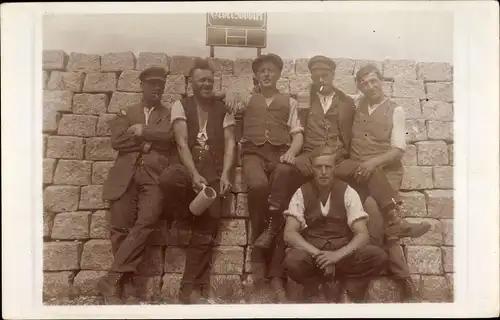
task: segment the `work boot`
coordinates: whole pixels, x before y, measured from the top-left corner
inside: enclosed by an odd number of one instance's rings
[[[254,245],[255,247],[263,249],[268,249],[270,248],[275,237],[281,228],[282,226],[279,222],[275,217],[271,216],[269,219],[268,225],[265,231],[255,240]]]
[[[386,232],[387,241],[393,241],[401,239],[406,237],[413,238],[417,238],[422,236],[430,230],[431,226],[428,222],[413,223],[405,220],[400,217],[400,210],[396,209],[392,209],[387,212],[387,218],[389,226],[387,227]]]
[[[135,305],[140,304],[140,301],[139,292],[134,276],[129,276],[131,277],[128,277],[123,285],[123,294],[121,295],[125,295],[125,298],[123,299],[125,304],[130,305]]]
[[[418,292],[411,278],[410,277],[406,277],[402,279],[398,279],[397,281],[401,288],[401,298],[402,302],[410,302],[414,301],[419,298],[418,297]]]
[[[278,303],[287,303],[288,301],[286,294],[286,292],[284,282],[282,278],[277,277],[273,277],[270,282],[270,287],[271,291],[275,293],[275,295],[274,300]]]
[[[202,295],[206,300],[208,304],[223,304],[224,302],[218,295],[216,291],[210,284],[204,284],[201,289],[201,293]]]
[[[316,282],[312,284],[304,285],[302,294],[303,298],[304,303],[323,303],[325,302],[319,290],[319,286]]]
[[[345,284],[341,281],[337,281],[333,279],[332,279],[328,281],[325,281],[322,285],[323,292],[327,301],[328,302],[339,303],[341,302],[342,294],[343,293]]]
[[[107,305],[118,305],[123,303],[120,297],[120,282],[124,274],[120,273],[109,272],[108,274],[104,276],[98,281],[97,285],[97,289],[104,299],[104,303]]]

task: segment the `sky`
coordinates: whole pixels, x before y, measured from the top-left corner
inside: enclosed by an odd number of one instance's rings
[[[262,49],[263,53],[273,52],[285,58],[306,58],[321,54],[336,58],[365,59],[369,60],[406,59],[427,62],[453,62],[453,14],[441,11],[402,11],[381,13],[367,12],[344,12],[332,13],[310,12],[306,13],[294,12],[268,12],[267,47]],[[111,52],[164,52],[170,55],[209,56],[209,47],[205,46],[206,26],[206,15],[202,13],[164,13],[160,14],[103,14],[97,15],[59,14],[45,15],[42,23],[43,31],[43,47],[47,50],[63,50],[68,53],[75,52],[101,54]],[[224,48],[216,47],[214,56],[222,58],[252,58],[256,56],[256,48]]]

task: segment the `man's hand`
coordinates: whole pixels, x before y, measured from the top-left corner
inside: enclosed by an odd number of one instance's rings
[[[229,192],[232,186],[232,185],[229,178],[227,174],[222,174],[220,181],[220,194],[221,196],[225,196],[227,192]]]
[[[144,125],[142,124],[135,124],[131,126],[127,129],[127,132],[129,132],[133,134],[134,136],[138,136],[138,137],[142,136],[144,128]]]
[[[193,188],[198,192],[200,192],[204,187],[208,185],[208,183],[206,179],[198,173],[197,173],[193,175]]]
[[[282,163],[295,164],[295,155],[293,155],[293,153],[288,150],[287,152],[280,157],[280,162]]]
[[[360,165],[355,172],[355,176],[357,180],[359,179],[368,180],[372,173],[376,170],[377,166],[376,165],[373,161],[369,160],[367,160]]]
[[[331,265],[334,265],[340,261],[343,257],[338,251],[322,251],[320,254],[315,256],[315,262],[322,270]]]

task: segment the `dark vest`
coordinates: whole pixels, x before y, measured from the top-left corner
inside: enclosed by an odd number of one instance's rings
[[[285,94],[278,94],[268,108],[265,99],[262,95],[258,94],[251,97],[245,111],[243,126],[243,141],[252,143],[255,145],[263,145],[266,141],[273,145],[283,145],[290,144],[290,138],[288,122],[290,111],[289,95]]]
[[[345,182],[335,179],[333,185],[330,198],[330,208],[329,213],[325,216],[322,215],[320,204],[320,199],[316,187],[313,182],[306,183],[301,188],[304,200],[305,212],[304,216],[307,226],[302,232],[304,239],[320,249],[328,242],[335,248],[333,249],[338,249],[348,244],[353,237],[353,233],[348,225],[347,212],[345,208],[344,197],[347,186]]]

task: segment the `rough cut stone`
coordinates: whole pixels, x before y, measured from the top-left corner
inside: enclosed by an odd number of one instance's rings
[[[434,187],[440,189],[453,189],[453,167],[451,166],[444,166],[440,167],[434,167],[433,170]]]
[[[185,76],[181,74],[176,74],[174,75],[169,75],[166,77],[166,81],[164,93],[177,94],[182,94],[186,93],[186,83]]]
[[[116,90],[117,82],[116,73],[90,73],[86,75],[83,90],[85,92],[112,92]]]
[[[55,214],[56,213],[50,212],[44,212],[43,215],[43,220],[44,224],[43,231],[43,237],[50,237],[51,232],[54,220]]]
[[[281,73],[281,77],[288,77],[291,75],[295,74],[295,61],[292,59],[283,59],[283,68]]]
[[[111,169],[114,163],[113,161],[98,161],[93,163],[92,174],[92,184],[103,184],[106,179],[110,169]]]
[[[407,254],[407,260],[410,272],[410,273],[427,274],[442,274],[443,272],[441,250],[439,247],[424,246],[406,246]]]
[[[77,160],[59,160],[55,171],[54,178],[54,184],[71,185],[86,185],[90,184],[91,178],[91,171],[92,163],[91,161]]]
[[[161,276],[151,276],[153,277],[145,276],[136,276],[134,279],[134,283],[136,287],[136,292],[141,302],[150,302],[158,300],[160,295],[161,283]],[[126,286],[125,290],[125,294],[128,293],[127,289],[131,288]]]
[[[453,155],[453,144],[449,144],[448,147],[449,163],[452,167],[454,165],[453,158],[454,158]]]
[[[124,109],[132,105],[137,104],[141,101],[142,97],[142,93],[132,93],[118,92],[114,92],[112,96],[111,100],[108,106],[108,112],[111,113],[116,113],[120,111],[122,109]]]
[[[91,54],[75,53],[71,53],[68,64],[67,69],[69,71],[82,72],[89,73],[96,72],[100,72],[101,64],[101,58],[99,55]]]
[[[297,74],[293,76],[290,76],[290,93],[292,94],[296,94],[309,92],[310,84],[312,83],[311,80],[310,75],[304,74]]]
[[[300,74],[309,75],[310,73],[308,66],[309,59],[307,58],[300,58],[295,60],[295,72],[296,74]]]
[[[72,276],[72,271],[65,271],[63,272],[44,272],[43,277],[43,299],[54,298],[58,298],[67,297],[70,290],[70,283]]]
[[[452,81],[452,67],[449,63],[431,62],[419,62],[417,66],[418,79],[426,81]]]
[[[288,79],[284,78],[280,78],[277,83],[277,87],[280,92],[288,94],[290,93],[290,83]]]
[[[142,92],[141,83],[140,79],[139,78],[141,71],[131,70],[123,70],[118,78],[117,91],[136,92]]]
[[[445,276],[447,280],[451,296],[451,299],[449,300],[453,301],[454,291],[454,274],[452,273],[446,273]]]
[[[435,121],[429,120],[431,121],[427,121],[427,128],[428,136],[429,140],[436,140],[453,141],[453,122],[449,121],[445,122],[441,121]]]
[[[60,271],[75,270],[79,269],[79,253],[81,252],[82,244],[79,242],[74,242],[67,241],[63,242],[44,242],[43,261],[43,265],[44,271]]]
[[[51,111],[69,112],[73,111],[71,106],[73,95],[72,91],[49,91],[45,90],[43,93],[43,105],[44,111],[53,110]]]
[[[336,75],[333,83],[336,88],[342,91],[347,94],[355,94],[357,91],[357,89],[355,81],[354,76],[349,75],[345,75],[341,76]]]
[[[103,185],[89,185],[81,188],[81,195],[79,205],[79,209],[102,209],[109,208],[109,202],[102,200],[102,193]]]
[[[392,98],[393,101],[404,109],[405,113],[406,119],[422,119],[422,112],[419,99],[417,98]]]
[[[412,60],[384,60],[383,67],[383,78],[394,80],[394,79],[403,80],[416,80],[417,77],[416,72],[416,62]]]
[[[448,165],[448,149],[446,143],[442,141],[424,141],[416,143],[418,159],[418,165]]]
[[[233,304],[240,303],[244,297],[244,293],[242,284],[241,279],[239,275],[215,275],[210,278],[210,284],[214,290],[217,296],[225,302]]]
[[[355,64],[355,60],[351,59],[339,58],[335,58],[333,59],[336,64],[335,73],[335,77],[337,77],[345,75],[353,75],[354,71]]]
[[[422,275],[422,291],[421,298],[423,302],[449,302],[452,300],[451,291],[448,284],[446,277],[442,276],[428,276]]]
[[[237,196],[236,202],[235,215],[237,217],[247,217],[249,216],[248,209],[248,195],[245,193],[239,193]]]
[[[248,188],[244,180],[243,172],[242,167],[237,167],[236,169],[235,167],[234,179],[232,191],[236,193],[242,193],[247,192]]]
[[[444,245],[449,245],[453,246],[454,243],[453,242],[454,233],[453,228],[453,219],[442,219],[443,231],[443,235]]]
[[[42,128],[44,133],[56,133],[61,116],[62,115],[58,112],[53,110],[44,110],[43,115],[43,126]]]
[[[407,144],[405,152],[403,157],[402,160],[403,165],[408,166],[416,166],[417,164],[417,150],[415,145]]]
[[[221,220],[218,234],[215,242],[219,245],[228,245],[232,246],[239,245],[246,245],[247,243],[246,231],[245,220],[239,219],[235,220]]]
[[[253,85],[253,81],[251,76],[231,76],[223,75],[221,78],[221,90],[226,92],[233,91],[246,91],[250,92],[251,89],[252,91]]]
[[[84,73],[80,72],[68,72],[52,71],[47,86],[48,90],[70,91],[73,92],[81,92],[84,79]]]
[[[427,200],[428,216],[434,218],[453,218],[454,207],[453,198],[453,190],[428,190],[424,192]]]
[[[171,108],[174,102],[181,99],[181,95],[177,94],[163,94],[161,100],[163,105],[168,108]]]
[[[43,70],[64,70],[67,58],[67,54],[63,51],[61,50],[43,50],[42,57],[42,66]]]
[[[382,85],[382,89],[384,94],[388,97],[392,97],[393,95],[393,82],[388,81],[384,81]]]
[[[44,193],[43,197],[44,205],[45,210],[56,212],[73,211],[78,208],[78,202],[80,190],[79,187],[73,186],[49,186],[44,189]]]
[[[392,93],[394,97],[412,98],[413,97],[421,99],[425,99],[426,95],[425,96],[424,84],[422,80],[404,80],[398,79],[394,81],[393,89],[393,93]]]
[[[136,69],[142,71],[150,67],[163,67],[168,73],[170,70],[169,66],[170,58],[164,53],[142,52],[140,52],[138,57]]]
[[[68,115],[63,115],[59,123],[57,134],[62,135],[70,135],[84,137],[88,137],[95,136],[96,132],[96,128],[98,117],[94,116],[82,115],[76,115],[66,114]]]
[[[406,120],[406,141],[409,142],[413,142],[427,140],[427,131],[425,123],[425,120],[421,119],[416,119],[412,120]]]
[[[50,72],[48,71],[43,71],[42,86],[43,89],[47,89],[47,83],[50,76]]]
[[[46,157],[51,158],[81,159],[83,158],[83,152],[84,144],[82,138],[73,137],[69,137],[49,136],[47,143]]]
[[[244,256],[244,250],[242,247],[234,246],[228,246],[226,247],[218,247],[214,248],[213,255],[213,264],[211,272],[217,274],[243,274]]]
[[[442,225],[441,221],[435,219],[421,218],[407,218],[406,221],[413,223],[427,222],[431,225],[431,229],[424,235],[418,238],[404,238],[403,243],[406,245],[413,245],[417,246],[424,245],[439,246],[443,244],[443,234]]]
[[[116,150],[112,149],[111,142],[109,138],[87,138],[86,141],[85,155],[85,159],[90,160],[113,160],[116,158],[117,152]]]
[[[453,272],[454,270],[454,263],[453,256],[454,248],[452,247],[442,247],[443,260],[443,264],[444,272]]]
[[[413,191],[411,192],[400,192],[399,194],[403,202],[402,208],[403,212],[403,216],[408,217],[426,217],[427,215],[426,200],[424,194],[419,192]]]
[[[90,240],[85,243],[81,259],[81,270],[107,271],[111,265],[113,258],[110,240]]]
[[[107,107],[109,100],[107,94],[76,94],[73,98],[73,113],[78,114],[98,115],[106,112]]]
[[[44,184],[48,184],[52,183],[54,170],[56,164],[56,160],[54,159],[45,158],[44,160],[43,158],[43,182]]]
[[[107,220],[107,216],[108,212],[104,210],[99,210],[92,214],[91,222],[90,227],[90,238],[99,239],[108,239],[109,233],[109,224]]]
[[[185,264],[186,250],[182,248],[174,246],[168,246],[165,251],[165,273],[183,273]]]
[[[144,257],[143,261],[139,264],[138,269],[138,274],[144,276],[154,276],[163,274],[163,265],[164,261],[163,252],[163,248],[159,246],[147,246],[144,253]]]
[[[111,134],[111,128],[109,124],[109,123],[112,119],[116,118],[116,114],[101,114],[98,119],[96,132],[98,136],[110,136]]]
[[[85,239],[89,239],[89,230],[90,218],[91,212],[63,212],[65,213],[60,213],[55,216],[54,223],[52,230],[51,238],[58,240],[66,240]]]
[[[423,115],[426,120],[452,121],[453,121],[453,104],[442,101],[437,101],[427,100],[429,101],[424,101],[422,105]]]
[[[171,57],[170,64],[170,74],[179,75],[189,76],[189,72],[192,67],[193,67],[194,63],[194,62],[197,57],[189,56],[185,56],[175,55]]]
[[[162,300],[168,302],[173,303],[177,302],[182,274],[174,273],[167,273],[162,277],[163,283],[161,291],[161,296]]]
[[[401,301],[400,298],[399,288],[394,280],[389,277],[381,277],[371,280],[368,289],[368,297],[367,302],[380,303],[397,303]]]
[[[444,101],[449,102],[453,102],[453,84],[448,82],[443,82],[439,83],[426,83],[426,85],[427,99],[432,100]]]
[[[245,252],[245,259],[244,272],[247,273],[251,273],[252,271],[251,255],[252,253],[252,246],[247,246]]]
[[[135,57],[132,51],[128,51],[130,52],[110,53],[106,54],[102,56],[101,63],[101,72],[115,72],[119,71],[135,69]]]
[[[96,287],[98,282],[100,278],[106,275],[106,271],[80,271],[76,276],[74,280],[72,291],[77,296],[81,295],[88,296],[98,296],[99,293]]]
[[[383,70],[383,64],[381,61],[369,60],[355,60],[354,76],[356,76],[357,71],[358,72],[360,68],[369,64],[371,64],[375,66],[382,74]]]
[[[432,167],[414,167],[410,166],[408,167],[404,167],[405,172],[404,173],[401,189],[406,190],[412,190],[429,189],[433,188],[432,171]]]
[[[246,75],[250,76],[253,75],[252,65],[253,59],[240,58],[236,58],[234,62],[234,75],[238,76],[242,75]]]
[[[229,59],[215,58],[210,57],[207,59],[209,64],[214,71],[215,76],[226,75],[231,75],[233,74],[234,66],[234,61]]]

